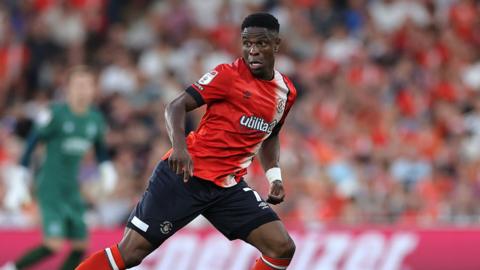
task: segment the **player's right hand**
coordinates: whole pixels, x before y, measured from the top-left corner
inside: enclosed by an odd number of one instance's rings
[[[179,175],[183,173],[183,178],[184,182],[188,182],[189,178],[193,176],[193,162],[189,153],[187,149],[185,148],[173,148],[173,150],[169,158],[168,159],[168,164],[171,170],[177,174]]]
[[[23,205],[31,203],[32,200],[29,189],[30,173],[28,169],[22,166],[16,166],[9,169],[9,181],[7,184],[7,191],[6,195],[4,199],[4,204],[7,209],[11,211],[18,211]]]

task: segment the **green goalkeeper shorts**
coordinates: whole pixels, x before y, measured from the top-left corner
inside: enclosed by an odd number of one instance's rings
[[[68,202],[59,200],[52,200],[52,198],[39,198],[39,205],[42,221],[42,228],[44,236],[48,238],[60,238],[76,240],[83,240],[87,238],[87,227],[84,219],[85,209],[85,202],[80,198],[76,198]]]

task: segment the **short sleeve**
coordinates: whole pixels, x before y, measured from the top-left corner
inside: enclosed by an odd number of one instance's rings
[[[228,88],[228,84],[231,80],[230,76],[231,74],[230,70],[225,66],[228,66],[223,64],[218,66],[213,70],[205,74],[197,81],[190,86],[186,91],[196,100],[199,105],[208,104],[224,99],[226,95]]]
[[[274,128],[269,136],[273,136],[278,135],[281,129],[290,110],[295,102],[297,96],[297,92],[293,84],[289,80],[285,79],[285,82],[288,88],[289,88],[289,92],[287,96],[287,100],[284,112],[279,122]]]

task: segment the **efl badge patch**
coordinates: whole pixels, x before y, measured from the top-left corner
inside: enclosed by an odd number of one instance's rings
[[[210,83],[218,74],[218,71],[214,71],[216,70],[212,71],[211,71],[202,76],[199,80],[198,83],[202,85],[206,85]]]

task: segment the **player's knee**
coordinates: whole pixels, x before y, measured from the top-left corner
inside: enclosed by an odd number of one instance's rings
[[[72,250],[83,251],[81,250],[86,250],[88,247],[88,242],[85,240],[76,240],[71,242],[71,246]]]
[[[265,254],[268,256],[275,258],[292,258],[295,252],[296,248],[294,241],[288,236],[287,236],[275,240],[271,242],[269,246],[270,246],[269,254]]]
[[[280,251],[283,254],[279,257],[282,258],[292,258],[295,252],[296,248],[296,246],[293,240],[289,236],[288,238],[284,244],[283,245]]]
[[[120,251],[123,260],[127,268],[133,267],[139,265],[145,257],[153,251],[153,247],[137,233],[132,230],[128,230],[121,242],[119,243],[118,247]]]
[[[57,253],[60,252],[63,247],[64,241],[61,239],[53,239],[49,238],[51,239],[45,239],[43,245],[47,248],[53,253]]]

